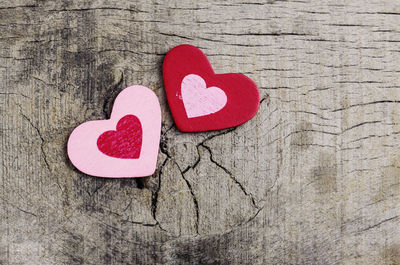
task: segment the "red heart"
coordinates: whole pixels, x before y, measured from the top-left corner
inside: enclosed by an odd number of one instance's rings
[[[206,131],[224,129],[237,126],[244,123],[252,118],[257,113],[260,98],[258,89],[256,85],[251,79],[244,75],[235,73],[221,74],[215,74],[207,58],[202,51],[195,47],[190,45],[180,45],[169,51],[165,57],[163,64],[163,76],[166,93],[171,112],[177,126],[180,130],[185,132]]]
[[[134,115],[126,115],[119,120],[116,127],[116,131],[111,130],[107,131],[100,135],[97,141],[97,145],[99,150],[103,153],[109,156],[117,158],[131,159],[135,159],[139,158],[141,150],[142,142],[142,127],[139,119]]]

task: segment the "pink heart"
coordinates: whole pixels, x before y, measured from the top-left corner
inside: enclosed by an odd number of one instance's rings
[[[69,138],[67,148],[69,157],[74,166],[81,171],[87,174],[95,176],[116,178],[121,177],[142,177],[151,175],[155,172],[159,145],[161,126],[161,111],[159,102],[157,96],[147,87],[136,85],[125,89],[116,97],[110,119],[85,122],[74,129]],[[137,138],[137,134],[133,137],[128,133],[121,131],[124,121],[132,125],[132,121],[124,120],[128,117],[132,118],[132,115],[136,117],[141,125],[142,129],[142,135],[141,150],[132,152],[132,147],[139,145],[133,143]],[[98,146],[98,140],[102,144],[107,143],[105,136],[110,141],[110,129],[115,136],[115,132],[120,132],[119,136],[124,135],[125,139],[118,139],[116,143],[108,142],[108,148]],[[137,126],[135,124],[133,132],[137,132]],[[136,158],[138,152],[140,155]],[[125,145],[129,142],[129,146]]]
[[[215,113],[222,109],[226,105],[227,101],[227,97],[224,91],[217,87],[207,87],[205,82],[203,78],[197,75],[193,74],[189,74],[183,78],[181,85],[181,90],[182,98],[186,112],[188,118],[191,118],[203,116]]]

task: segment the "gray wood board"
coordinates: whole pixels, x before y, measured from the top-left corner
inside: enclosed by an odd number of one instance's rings
[[[0,264],[400,264],[400,158],[399,151],[400,115],[400,2],[391,0],[289,1],[115,1],[42,1],[2,0],[0,4],[0,136],[1,143],[0,192]],[[133,84],[147,85],[158,95],[162,109],[162,138],[157,171],[152,177],[141,179],[101,179],[82,174],[71,165],[66,154],[66,142],[72,130],[84,121],[109,118],[113,100],[122,89]],[[181,133],[175,127],[166,102],[161,69],[163,57],[170,48],[183,43],[193,44],[205,51],[217,73],[238,72],[246,74],[259,85],[262,100],[258,114],[249,122],[234,129],[203,133]]]

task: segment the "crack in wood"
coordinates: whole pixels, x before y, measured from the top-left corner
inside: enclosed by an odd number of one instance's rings
[[[196,219],[195,226],[196,234],[199,234],[199,206],[198,201],[193,190],[192,186],[189,181],[188,181],[184,175],[184,173],[180,168],[178,164],[174,161],[174,162],[176,165],[181,174],[181,176],[185,182],[189,190],[192,197],[195,209],[196,215]]]
[[[251,201],[253,206],[258,209],[260,209],[259,208],[253,196],[250,192],[247,192],[243,185],[239,182],[233,174],[225,167],[220,164],[216,161],[214,160],[213,155],[211,150],[212,149],[205,145],[206,144],[201,143],[200,146],[206,149],[208,152],[210,156],[210,161],[223,170],[228,174],[231,179],[240,189],[246,196],[250,198]]]

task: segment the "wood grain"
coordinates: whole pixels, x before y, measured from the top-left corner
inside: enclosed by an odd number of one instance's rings
[[[400,157],[397,153],[400,145],[400,6],[398,1],[386,0],[216,1],[126,1],[2,0],[0,4],[0,138],[1,161],[0,174],[0,264],[400,264]],[[122,89],[134,83],[148,86],[159,95],[163,114],[162,138],[157,171],[152,177],[137,180],[101,179],[87,176],[77,171],[67,159],[66,142],[73,128],[85,121],[109,117],[113,100]],[[217,73],[238,72],[246,74],[259,85],[262,99],[258,115],[249,122],[234,129],[217,132],[184,134],[177,131],[169,112],[162,83],[161,68],[163,57],[170,48],[183,43],[195,45],[207,54]]]

